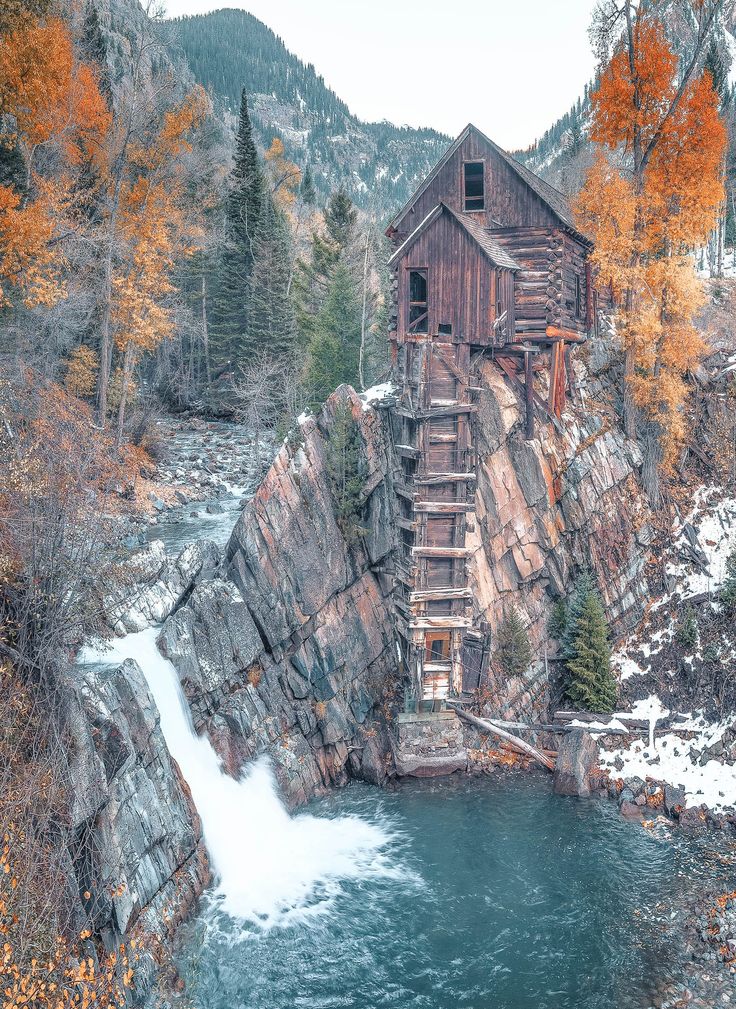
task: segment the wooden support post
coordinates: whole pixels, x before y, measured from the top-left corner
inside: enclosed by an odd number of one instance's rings
[[[534,411],[533,369],[532,364],[532,354],[527,350],[524,355],[525,377],[526,428],[525,433],[526,440],[533,440],[535,432]]]

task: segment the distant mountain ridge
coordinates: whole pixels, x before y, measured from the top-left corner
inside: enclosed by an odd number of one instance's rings
[[[221,100],[227,113],[236,114],[243,86],[250,96],[254,127],[262,144],[266,147],[275,135],[283,140],[287,155],[303,168],[311,163],[318,192],[324,195],[342,182],[358,206],[375,213],[379,219],[387,218],[407,200],[420,180],[430,171],[451,139],[435,130],[395,126],[387,122],[365,123],[352,114],[346,104],[328,87],[312,65],[299,60],[267,26],[246,11],[221,10],[208,14],[174,19],[163,24],[170,49],[183,53],[196,80]]]

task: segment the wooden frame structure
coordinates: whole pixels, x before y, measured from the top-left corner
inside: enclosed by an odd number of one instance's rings
[[[485,654],[484,634],[473,626],[466,534],[474,521],[475,459],[473,440],[474,389],[472,362],[485,355],[493,356],[517,393],[525,413],[524,437],[535,438],[535,417],[542,417],[561,428],[568,394],[575,394],[572,349],[596,331],[598,313],[610,303],[609,293],[595,290],[590,261],[591,243],[578,231],[564,196],[526,169],[471,125],[461,134],[387,229],[395,250],[392,256],[394,313],[391,336],[400,395],[397,411],[401,426],[398,451],[401,473],[398,480],[400,548],[397,562],[395,600],[399,633],[417,699],[439,703],[463,691],[464,682],[478,677],[464,676],[463,655]],[[411,300],[411,277],[420,270],[426,281],[426,301]],[[471,198],[466,193],[467,165],[482,165],[482,175],[474,172]],[[544,371],[549,372],[546,396],[534,384]]]

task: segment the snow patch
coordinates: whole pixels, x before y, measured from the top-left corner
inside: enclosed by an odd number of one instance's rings
[[[358,395],[362,403],[364,412],[371,408],[373,404],[381,400],[390,395],[394,392],[394,385],[390,382],[385,382],[371,387]]]

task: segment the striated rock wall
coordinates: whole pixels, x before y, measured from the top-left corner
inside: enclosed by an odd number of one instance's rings
[[[533,650],[538,657],[544,652],[549,617],[556,600],[568,595],[581,568],[588,565],[597,578],[614,635],[619,635],[636,623],[644,610],[648,591],[644,571],[650,534],[648,506],[638,484],[639,450],[613,423],[601,383],[590,378],[578,361],[578,403],[568,405],[560,425],[537,422],[535,439],[524,440],[523,407],[506,377],[490,358],[481,364],[478,409],[474,422],[474,441],[477,453],[477,486],[475,498],[475,527],[465,538],[473,552],[469,569],[474,593],[474,622],[487,621],[492,633],[510,604],[516,605],[527,625]],[[538,660],[522,678],[492,682],[490,706],[497,715],[524,717],[540,712],[546,705],[549,678],[543,662]]]
[[[83,678],[78,690],[73,686],[68,693],[74,803],[70,813],[76,841],[70,854],[87,925],[102,937],[109,950],[115,948],[120,939],[141,932],[147,935],[146,950],[156,948],[150,937],[162,938],[185,914],[210,877],[199,821],[187,787],[169,753],[159,725],[159,714],[138,664],[129,660],[116,669],[95,670],[79,667],[74,671]]]
[[[236,775],[246,761],[263,752],[270,755],[283,790],[290,803],[302,802],[331,785],[345,783],[351,774],[379,782],[384,779],[390,750],[385,718],[393,704],[398,681],[390,592],[392,584],[387,568],[393,541],[390,438],[379,411],[367,410],[352,389],[341,386],[318,417],[303,421],[299,444],[284,444],[252,501],[246,507],[233,532],[222,577],[201,583],[165,624],[158,643],[178,670],[198,728],[207,731],[228,769]],[[328,472],[329,437],[337,404],[348,403],[361,434],[365,457],[363,496],[363,535],[349,544],[337,522]]]

